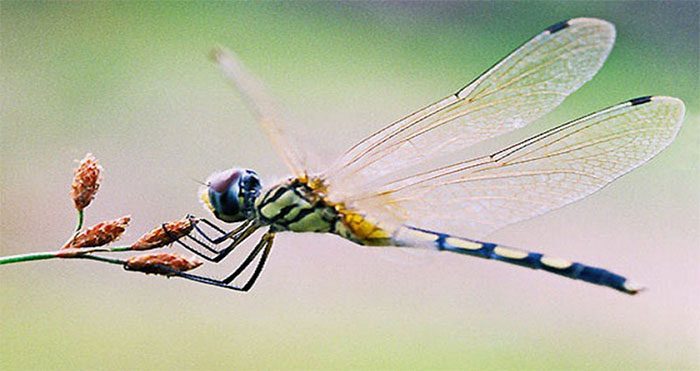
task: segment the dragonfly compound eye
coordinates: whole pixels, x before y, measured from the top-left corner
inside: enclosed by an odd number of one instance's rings
[[[245,220],[251,215],[255,198],[259,195],[261,186],[256,173],[250,170],[236,169],[230,169],[212,174],[208,179],[206,193],[202,195],[203,201],[218,219],[228,222],[237,222]]]
[[[252,208],[255,200],[259,196],[262,187],[261,182],[257,174],[252,170],[244,170],[239,182],[240,187],[239,196],[243,198],[244,204],[244,209]]]

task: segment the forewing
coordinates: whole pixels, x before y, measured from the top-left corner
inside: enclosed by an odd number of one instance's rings
[[[586,18],[576,18],[550,27],[520,47],[467,86],[455,93],[384,128],[351,148],[331,170],[324,174],[337,198],[341,199],[353,191],[363,179],[373,179],[402,169],[443,153],[455,151],[482,140],[502,134],[525,125],[554,109],[570,94],[590,79],[599,70],[614,44],[615,32],[613,25],[603,20]]]
[[[239,91],[245,103],[260,125],[274,149],[293,174],[297,176],[304,176],[306,169],[304,161],[305,157],[296,142],[290,138],[289,133],[284,130],[284,125],[290,123],[281,112],[280,108],[267,92],[261,81],[248,71],[239,59],[230,51],[221,48],[217,48],[212,51],[212,58],[218,65],[224,74]]]
[[[444,167],[386,184],[375,191],[348,201],[352,206],[388,223],[406,223],[474,238],[480,237],[506,225],[536,216],[586,197],[650,159],[672,142],[681,125],[684,113],[684,103],[677,98],[665,97],[643,97],[626,102],[557,127],[490,155]]]

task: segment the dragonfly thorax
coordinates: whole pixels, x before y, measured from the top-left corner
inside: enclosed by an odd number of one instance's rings
[[[327,202],[317,189],[312,188],[306,180],[294,178],[286,181],[265,191],[255,202],[256,215],[259,222],[279,231],[334,233],[336,224],[339,218],[335,205]]]
[[[386,245],[390,243],[390,234],[365,216],[341,203],[334,203],[326,198],[324,182],[318,178],[301,177],[291,179],[266,191],[256,200],[255,207],[258,221],[263,224],[269,225],[272,230],[279,231],[332,233],[362,245]]]
[[[253,170],[232,168],[228,170],[217,172],[211,175],[207,180],[206,185],[200,192],[200,198],[207,208],[219,219],[226,222],[238,222],[250,219],[255,217],[254,203],[260,194],[262,186],[258,176]]]

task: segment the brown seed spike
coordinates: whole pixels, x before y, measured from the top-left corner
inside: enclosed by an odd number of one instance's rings
[[[98,163],[96,159],[92,154],[88,153],[80,162],[79,166],[74,171],[74,178],[71,187],[71,197],[77,210],[81,211],[89,205],[99,188],[101,177],[102,168]]]
[[[114,220],[101,222],[87,229],[65,244],[61,249],[72,248],[96,247],[108,244],[118,239],[124,232],[130,221],[130,216],[126,216]]]
[[[146,250],[163,247],[173,242],[178,239],[187,235],[191,232],[197,220],[192,218],[187,217],[177,221],[166,223],[162,226],[156,228],[140,237],[135,243],[131,245],[131,250]],[[166,233],[165,228],[168,232]]]
[[[140,271],[149,274],[157,274],[169,276],[179,272],[183,272],[191,270],[200,266],[204,263],[195,257],[188,258],[177,254],[171,253],[157,253],[155,254],[148,254],[131,257],[126,261],[125,268],[129,270]]]

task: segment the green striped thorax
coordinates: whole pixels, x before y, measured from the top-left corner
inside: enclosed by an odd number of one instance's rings
[[[207,179],[206,184],[200,191],[200,199],[211,212],[219,219],[226,222],[239,222],[250,219],[255,218],[255,201],[260,194],[262,187],[259,177],[253,170],[232,168],[228,170],[214,173]]]

